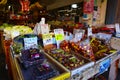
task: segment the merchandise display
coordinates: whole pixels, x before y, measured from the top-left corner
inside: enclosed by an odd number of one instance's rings
[[[83,77],[83,79],[89,79],[90,77],[80,74],[80,72],[84,72],[82,73],[85,74],[85,70],[90,68],[90,70],[95,63],[100,70],[95,71],[92,75],[104,73],[102,72],[106,71],[100,68],[102,67],[99,67],[105,63],[109,64],[103,67],[106,69],[110,66],[110,61],[112,57],[106,57],[112,54],[117,54],[117,52],[116,50],[111,48],[109,42],[110,37],[111,39],[111,35],[109,35],[101,33],[97,33],[92,35],[94,36],[87,38],[82,33],[81,37],[77,37],[73,35],[73,39],[70,40],[66,38],[58,38],[62,36],[57,36],[57,38],[53,39],[57,41],[62,40],[55,48],[55,44],[57,43],[52,44],[51,42],[51,46],[53,45],[54,47],[46,49],[42,48],[42,42],[41,37],[33,34],[29,34],[21,35],[17,37],[14,38],[14,41],[12,46],[15,54],[20,54],[22,55],[18,57],[18,60],[23,67],[24,68],[28,70],[30,67],[32,72],[31,76],[32,75],[33,75],[35,80],[37,80],[41,79],[45,80],[49,78],[53,78],[53,80],[54,80],[54,76],[59,76],[61,75],[62,77],[61,73],[58,72],[61,71],[55,68],[54,70],[54,65],[48,64],[44,64],[44,63],[47,59],[49,60],[56,65],[62,66],[61,67],[62,69],[67,71],[67,72],[71,73],[69,77],[68,76],[63,79],[63,80],[69,78],[75,80],[75,79],[79,79]],[[33,46],[28,46],[27,42],[26,40],[27,37],[28,43],[33,44],[35,44],[35,37],[37,36],[37,40],[38,46],[35,45]],[[99,63],[99,59],[101,61],[103,58],[103,62],[100,62]],[[102,38],[103,35],[106,35],[106,37]],[[24,47],[27,46],[29,47],[29,49]],[[63,34],[67,34],[65,31]],[[40,45],[41,46],[40,48],[38,47]],[[57,47],[57,46],[59,46],[58,50]],[[34,41],[33,43],[32,41],[33,39]],[[81,38],[82,39],[80,39],[77,38]],[[93,70],[93,71],[96,69],[96,68]],[[61,72],[64,73],[64,72],[65,71]],[[77,34],[76,32],[75,35]],[[50,46],[49,44],[48,46]],[[56,77],[58,78],[60,77]],[[61,80],[61,77],[60,78]]]
[[[9,26],[4,28],[4,31],[5,35],[4,35],[6,39],[12,39],[17,36],[20,35],[33,33],[33,30],[27,26],[22,25],[24,26],[18,25],[14,26]]]
[[[37,49],[32,49],[28,50],[25,50],[21,51],[22,57],[21,55],[19,59],[20,61],[24,66],[26,68],[32,66],[32,65],[41,64],[44,62],[44,56],[42,52],[38,52],[40,51]]]
[[[113,68],[119,65],[115,64],[120,61],[120,49],[119,51],[120,45],[119,43],[120,39],[120,27],[117,18],[120,18],[116,13],[114,16],[116,20],[114,21],[113,19],[106,21],[109,16],[108,13],[112,12],[105,9],[109,8],[107,4],[110,4],[105,0],[68,0],[64,1],[48,0],[16,0],[18,1],[12,0],[1,0],[0,23],[1,39],[2,49],[0,51],[4,51],[1,53],[5,53],[6,61],[6,65],[8,68],[9,75],[12,79],[9,80],[107,80],[106,76],[104,76],[104,72],[108,71],[110,80],[117,80],[111,78],[117,74],[117,70]],[[115,24],[107,24],[113,20]],[[114,12],[119,12],[119,10],[114,10]],[[120,9],[117,6],[116,9]]]
[[[105,40],[101,40],[96,38],[90,38],[92,39],[87,39],[78,43],[72,42],[71,41],[71,46],[73,50],[81,55],[82,55],[88,59],[90,59],[94,61],[96,61],[112,53],[116,52],[116,50],[111,48],[109,44],[108,46],[105,42]]]
[[[0,29],[4,29],[4,32],[5,40],[12,40],[12,43],[10,47],[11,51],[12,58],[16,61],[18,73],[22,75],[25,80],[30,80],[24,76],[26,75],[30,75],[31,80],[86,80],[90,79],[91,80],[93,76],[102,74],[103,73],[109,68],[112,62],[118,54],[116,49],[112,48],[110,44],[110,40],[115,32],[113,28],[109,28],[111,29],[105,27],[94,30],[91,26],[86,26],[80,23],[66,22],[62,22],[56,21],[50,22],[51,26],[56,26],[50,30],[49,31],[48,25],[50,25],[45,23],[45,18],[42,18],[39,24],[35,27],[34,31],[30,28],[28,26],[20,25],[15,25],[3,24]],[[91,75],[89,73],[92,71]],[[61,25],[62,27],[59,26]],[[99,78],[94,78],[97,79]]]
[[[52,50],[47,52],[47,53],[59,62],[67,68],[67,69],[72,70],[79,67],[84,64],[85,64],[85,60],[84,60],[80,59],[82,60],[78,59],[74,54],[73,56],[73,53],[63,51],[65,50],[59,49],[57,49],[53,50],[55,49]]]
[[[59,75],[59,72],[56,70],[50,65],[46,63],[44,64],[43,64],[33,68],[34,69],[33,72],[33,76],[35,76],[34,80],[46,80],[58,75]]]

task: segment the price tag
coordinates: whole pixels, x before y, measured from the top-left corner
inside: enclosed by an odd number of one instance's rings
[[[100,63],[99,74],[101,74],[108,70],[109,66],[110,66],[111,60],[110,58],[109,58],[105,60]]]
[[[33,48],[37,48],[38,44],[37,39],[37,37],[33,37],[29,38],[24,38],[24,46],[25,50],[28,49]]]
[[[76,40],[79,41],[82,39],[82,35],[84,35],[80,32],[81,33],[76,33],[75,36]]]
[[[88,28],[88,37],[91,36],[92,36],[92,28]]]
[[[63,40],[64,40],[64,33],[63,29],[54,29],[55,36],[56,40],[59,40],[57,41],[61,40],[60,41]]]
[[[52,44],[52,35],[50,34],[43,34],[42,37],[43,38],[43,42],[44,46],[47,45]]]
[[[64,35],[62,34],[56,34],[55,37],[57,41],[65,40],[64,39]]]
[[[12,39],[15,37],[20,35],[19,31],[12,31],[11,38],[12,36]]]
[[[116,33],[120,33],[120,28],[118,23],[115,24]]]
[[[59,50],[59,45],[62,40],[64,40],[64,33],[63,29],[54,29],[55,38],[57,43],[57,47]]]
[[[49,33],[49,29],[48,24],[40,24],[41,30],[41,34],[48,34]]]
[[[66,73],[62,74],[60,76],[50,79],[53,80],[69,80],[70,76],[70,73]]]

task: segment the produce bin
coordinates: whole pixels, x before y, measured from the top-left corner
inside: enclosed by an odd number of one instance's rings
[[[88,68],[92,67],[94,64],[94,62],[90,62],[90,61],[86,59],[81,56],[77,56],[78,59],[83,60],[86,62],[82,65],[80,65],[80,66],[75,68],[71,70],[66,67],[66,66],[59,62],[50,55],[48,55],[50,54],[46,52],[45,55],[47,58],[48,59],[54,60],[52,61],[56,63],[54,64],[60,65],[58,66],[65,70],[69,72],[70,72],[71,78],[70,76],[70,80],[80,80],[82,76],[81,76],[83,71],[84,71]]]

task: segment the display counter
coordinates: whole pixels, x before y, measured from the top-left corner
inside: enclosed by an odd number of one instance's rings
[[[10,62],[12,70],[13,78],[13,80],[35,80],[32,74],[30,74],[34,72],[32,70],[34,69],[30,68],[27,68],[27,69],[22,66],[24,65],[20,64],[20,63],[18,59],[19,59],[19,56],[14,55],[14,50],[13,52],[12,48],[10,48]],[[63,78],[69,78],[70,77],[70,73],[65,69],[60,66],[59,64],[55,64],[56,62],[55,63],[53,59],[48,59],[50,63],[51,61],[53,65],[56,69],[57,68],[58,71],[59,69],[60,75],[50,78],[49,80],[56,80],[57,79],[62,80],[60,79],[62,76],[63,80],[65,79]]]
[[[100,73],[101,66],[99,65],[102,65],[102,62],[104,66],[104,64],[107,60],[111,60],[110,63],[110,64],[114,62],[116,59],[117,57],[118,59],[119,53],[118,52],[114,53],[104,58],[99,60],[100,61],[95,62],[94,65],[89,66],[86,68],[84,67],[85,65],[83,67],[81,71],[82,71],[79,76],[79,78],[77,77],[72,76],[70,71],[68,70],[66,70],[65,66],[63,69],[63,65],[62,65],[46,53],[45,54],[47,59],[51,62],[53,62],[51,63],[60,69],[58,70],[62,70],[62,73],[58,76],[54,78],[49,79],[52,80],[57,80],[55,79],[59,80],[63,80],[65,79],[61,79],[66,76],[67,78],[69,75],[70,80],[76,80],[77,78],[81,80],[86,80],[97,74],[99,75],[99,73],[101,74],[103,73]],[[34,77],[30,74],[32,73],[30,68],[28,69],[23,68],[19,61],[17,56],[13,54],[15,53],[13,51],[11,47],[10,54],[10,62],[12,70],[13,78],[13,80],[34,80]],[[110,67],[109,63],[107,66],[108,67]],[[70,77],[71,74],[71,79]],[[72,78],[73,77],[75,78]]]
[[[87,80],[92,77],[94,76],[98,76],[108,70],[109,66],[110,68],[110,74],[112,73],[111,71],[112,69],[115,71],[113,72],[117,71],[114,69],[113,68],[113,65],[115,68],[116,59],[117,61],[120,57],[119,50],[116,51],[116,50],[112,52],[106,56],[102,57],[103,58],[98,59],[95,61],[90,60],[81,55],[83,57],[81,58],[80,57],[78,53],[77,55],[77,53],[73,51],[74,55],[76,55],[78,59],[80,59],[84,60],[82,59],[85,58],[85,59],[89,60],[84,62],[88,64],[83,64],[79,66],[77,64],[77,67],[70,69],[70,67],[63,64],[62,64],[60,60],[65,57],[69,56],[68,53],[62,53],[63,54],[62,56],[58,54],[59,55],[54,56],[53,54],[51,55],[52,54],[45,51],[47,50],[43,50],[43,49],[42,47],[42,51],[45,56],[45,58],[54,68],[55,69],[60,73],[56,75],[49,78],[49,80]],[[11,44],[12,40],[4,40],[4,45],[6,57],[8,68],[8,69],[10,73],[13,78],[12,80],[38,80],[40,79],[35,79],[35,76],[33,76],[33,73],[34,69],[33,68],[29,68],[23,67],[23,63],[22,65],[20,61],[20,56],[22,55],[17,55],[13,49]],[[113,40],[112,39],[115,39],[113,38],[111,39],[111,48],[112,47],[116,49],[112,44],[115,44],[113,43],[112,43],[113,41],[117,41],[115,40],[117,39]],[[70,58],[72,59],[76,57],[72,56],[72,58],[70,57],[68,57],[67,63],[68,65],[68,63],[70,59]],[[74,63],[76,59],[75,59],[73,60],[72,60],[74,64],[71,65],[76,65],[76,63]],[[108,77],[112,80],[111,76]],[[114,46],[118,45],[115,43],[116,45]],[[59,50],[58,53],[60,53]],[[67,56],[65,55],[66,54],[67,54]],[[56,52],[55,54],[57,54]],[[78,61],[80,60],[76,60]],[[33,66],[35,66],[34,64]],[[21,52],[22,54],[22,51]]]

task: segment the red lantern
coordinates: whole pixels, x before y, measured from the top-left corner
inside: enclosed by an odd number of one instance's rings
[[[24,11],[22,12],[26,11],[25,12],[28,11],[29,11],[30,7],[29,9],[30,1],[28,0],[20,0],[21,7],[21,11]]]

